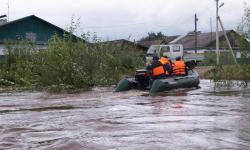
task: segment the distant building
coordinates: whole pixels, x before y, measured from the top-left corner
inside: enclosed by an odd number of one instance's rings
[[[185,35],[172,36],[168,36],[164,38],[161,40],[155,40],[141,41],[137,42],[138,48],[138,49],[142,49],[146,54],[147,49],[152,45],[169,44],[182,44],[184,49],[184,51],[193,52],[195,51],[195,36],[194,32],[191,32]],[[216,48],[216,32],[209,32],[205,33],[197,32],[197,52],[199,53],[203,52],[207,50],[215,50]],[[235,34],[236,32],[232,30],[226,30],[226,33],[229,39],[231,46],[233,50],[238,50],[239,48],[236,43],[236,38]],[[219,36],[219,41],[221,42],[226,41],[224,35],[222,31],[220,31],[218,32]],[[220,49],[222,50],[226,48],[224,47],[228,47],[227,45],[223,44],[220,43]]]
[[[34,15],[33,15],[11,21],[10,22],[2,21],[0,25],[0,55],[3,55],[3,46],[4,40],[11,41],[20,41],[20,37],[24,40],[31,41],[32,39],[34,40],[36,44],[41,45],[42,48],[46,48],[45,44],[46,44],[51,37],[52,37],[56,32],[58,36],[63,37],[63,33],[66,31],[61,28],[56,26]],[[76,36],[73,37],[76,38]]]
[[[119,50],[125,50],[126,48],[135,49],[136,49],[136,45],[135,43],[124,39],[119,39],[121,40],[116,40],[110,41],[100,42],[103,43],[108,43],[110,47],[111,48],[115,48],[113,49],[119,48]]]
[[[7,19],[0,19],[0,25],[6,23],[7,23]]]
[[[167,44],[165,40],[144,40],[146,41],[141,41],[137,42],[137,50],[139,50],[143,51],[144,54],[145,52],[145,55],[148,49],[151,45],[162,45],[163,43],[163,45]]]

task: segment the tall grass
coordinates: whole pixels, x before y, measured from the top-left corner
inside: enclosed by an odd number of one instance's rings
[[[246,51],[242,52],[238,62],[236,65],[234,58],[231,56],[232,54],[228,52],[226,53],[220,53],[219,56],[219,64],[217,64],[216,59],[216,54],[212,52],[210,52],[206,53],[206,55],[204,63],[205,65],[214,66],[214,67],[206,72],[205,72],[204,76],[206,77],[210,76],[215,83],[216,86],[230,86],[235,85],[247,87],[250,82],[250,51]]]
[[[117,84],[123,74],[130,74],[140,67],[142,63],[142,59],[136,55],[135,45],[128,44],[122,45],[120,44],[112,45],[108,42],[105,42],[94,33],[91,37],[90,33],[82,33],[80,37],[76,37],[72,34],[79,28],[79,20],[75,22],[72,19],[71,24],[62,37],[60,37],[55,33],[48,42],[46,49],[41,49],[40,45],[35,45],[35,41],[26,41],[21,39],[17,42],[5,42],[5,51],[4,49],[5,59],[0,64],[1,70],[0,72],[1,76],[0,85],[5,86],[13,85],[20,87],[29,87],[33,88],[57,91],[67,89],[83,88],[97,86],[108,86]]]

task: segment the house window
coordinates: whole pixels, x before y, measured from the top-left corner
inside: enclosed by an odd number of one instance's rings
[[[26,39],[29,40],[36,40],[36,33],[28,32],[26,32]]]
[[[173,52],[180,52],[180,46],[173,46]]]

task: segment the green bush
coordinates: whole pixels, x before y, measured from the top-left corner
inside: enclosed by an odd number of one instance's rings
[[[241,61],[239,64],[235,64],[232,55],[229,54],[231,53],[221,53],[219,56],[219,64],[216,63],[216,54],[213,52],[209,52],[205,54],[205,59],[204,63],[208,66],[214,66],[212,69],[205,72],[204,76],[212,76],[213,81],[218,85],[225,85],[230,86],[235,84],[239,86],[247,86],[250,81],[250,64],[249,57],[250,55],[248,54],[249,52],[242,53],[240,57]]]
[[[73,34],[77,28],[78,22],[74,23],[73,20],[71,26],[68,31],[64,33],[63,37],[60,37],[55,33],[49,41],[46,50],[42,49],[32,41],[27,41],[21,40],[21,42],[15,43],[5,42],[5,57],[3,62],[2,60],[0,64],[1,70],[1,78],[12,83],[16,86],[30,86],[54,91],[58,91],[68,89],[83,88],[95,86],[107,86],[117,84],[123,74],[125,74],[133,72],[140,67],[143,61],[141,57],[135,53],[135,46],[130,44],[116,45],[110,45],[110,43],[102,41],[96,34],[90,37],[90,33],[83,33],[79,38],[75,38]]]

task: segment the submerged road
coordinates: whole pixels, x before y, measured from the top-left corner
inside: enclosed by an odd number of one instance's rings
[[[0,93],[0,150],[4,150],[8,149],[15,150],[82,150],[86,149],[95,150],[103,150],[107,149],[120,150],[136,150],[140,149],[147,150],[178,150],[182,149],[189,150],[196,150],[204,149],[208,150],[221,149],[235,149],[243,150],[250,149],[250,88],[244,88],[235,87],[227,88],[213,88],[213,83],[208,80],[201,80],[200,88],[182,89],[173,90],[151,95],[148,92],[135,90],[115,93],[113,87],[107,88],[94,88],[90,90],[70,92],[54,93],[40,92]]]

